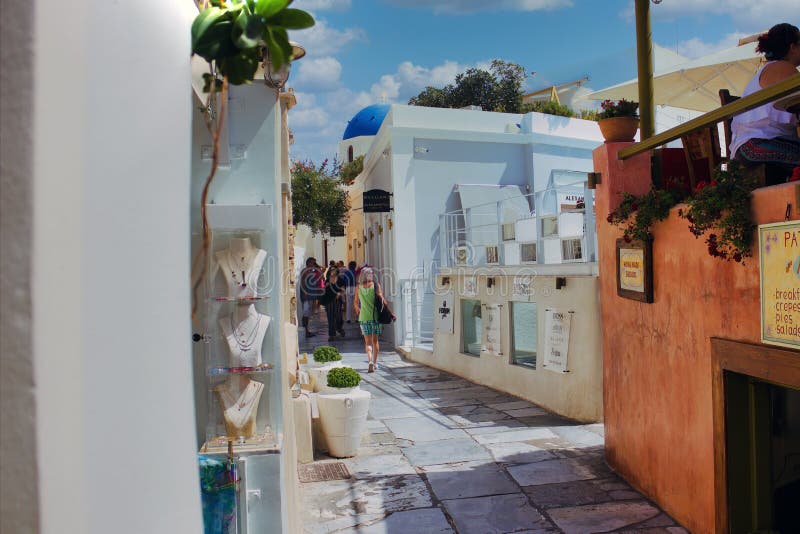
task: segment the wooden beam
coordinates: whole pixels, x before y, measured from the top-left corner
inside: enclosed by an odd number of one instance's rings
[[[721,107],[647,139],[622,149],[618,154],[618,158],[623,160],[680,138],[689,133],[709,126],[743,112],[776,100],[800,89],[800,73],[789,78]]]
[[[635,0],[638,80],[640,126],[640,139],[645,140],[653,136],[655,123],[654,116],[653,89],[653,78],[652,37],[649,6],[651,0]]]

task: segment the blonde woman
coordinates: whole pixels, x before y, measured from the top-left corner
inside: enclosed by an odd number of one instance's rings
[[[390,312],[393,322],[396,318],[388,307],[380,286],[375,280],[374,271],[370,268],[363,268],[360,274],[358,286],[355,293],[353,304],[365,342],[365,349],[369,360],[368,372],[374,372],[379,352],[379,337],[382,332],[382,326],[378,319],[378,311],[375,306],[376,296]]]

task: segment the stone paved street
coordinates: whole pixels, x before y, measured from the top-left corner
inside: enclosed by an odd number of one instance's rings
[[[343,352],[345,363],[362,372],[362,388],[372,393],[367,433],[356,457],[344,460],[353,477],[345,481],[305,483],[301,488],[303,523],[307,533],[345,532],[403,534],[440,533],[482,534],[515,532],[536,533],[574,533],[617,532],[658,534],[687,532],[627,484],[606,466],[603,455],[603,425],[581,424],[556,416],[527,401],[472,383],[445,372],[410,362],[383,347],[377,372],[366,373],[367,362],[354,325],[347,325],[348,338],[331,343]],[[310,352],[315,346],[327,344],[323,320],[313,322],[318,336],[301,342],[301,350]],[[317,461],[330,460],[327,456],[317,455]]]

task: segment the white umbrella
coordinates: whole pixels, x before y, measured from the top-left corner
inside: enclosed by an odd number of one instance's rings
[[[654,74],[653,83],[654,103],[669,106],[706,112],[720,107],[719,89],[728,89],[732,95],[740,96],[746,85],[753,77],[762,63],[762,56],[755,52],[756,42],[727,49],[683,63]],[[596,100],[638,100],[638,80],[635,79],[592,93],[585,98]]]

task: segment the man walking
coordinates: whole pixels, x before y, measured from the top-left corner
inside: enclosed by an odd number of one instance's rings
[[[322,289],[321,288],[322,274],[317,265],[315,258],[309,257],[306,261],[306,267],[300,272],[300,282],[299,287],[302,306],[302,325],[305,330],[305,337],[312,337],[316,334],[309,330],[309,321],[313,311],[313,304],[318,297],[321,296]]]

